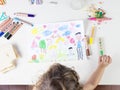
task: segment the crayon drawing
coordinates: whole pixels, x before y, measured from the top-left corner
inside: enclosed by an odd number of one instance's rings
[[[82,60],[86,59],[85,49],[84,40],[84,32],[83,21],[67,21],[69,22],[64,22],[52,23],[40,25],[37,27],[33,28],[33,30],[31,32],[33,36],[33,40],[31,41],[30,48],[30,62],[45,62],[59,61],[78,60]]]

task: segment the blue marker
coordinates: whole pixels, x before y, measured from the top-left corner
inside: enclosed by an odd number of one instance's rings
[[[31,4],[34,4],[35,2],[35,0],[31,0]]]
[[[27,24],[31,26],[34,26],[32,23],[19,18],[15,17],[14,19],[18,21],[20,21]]]
[[[31,14],[18,12],[13,14],[17,16],[30,17],[35,17],[35,15],[33,14]]]

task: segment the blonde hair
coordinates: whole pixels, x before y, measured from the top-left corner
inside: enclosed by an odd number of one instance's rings
[[[80,86],[78,74],[73,70],[72,69],[57,63],[57,64],[52,65],[49,70],[45,73],[43,75],[40,79],[36,84],[34,87],[36,87],[37,90],[80,90]]]

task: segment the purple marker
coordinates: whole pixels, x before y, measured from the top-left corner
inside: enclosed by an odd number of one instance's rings
[[[36,4],[42,4],[43,3],[42,0],[36,0]]]

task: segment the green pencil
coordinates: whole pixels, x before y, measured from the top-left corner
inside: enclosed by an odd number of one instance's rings
[[[99,44],[100,52],[99,50],[100,56],[104,55],[103,42],[102,38],[99,38]]]

